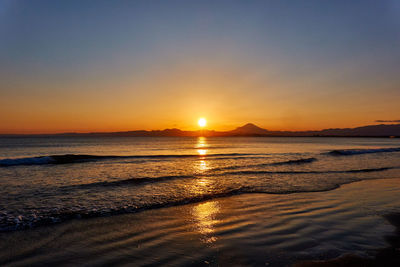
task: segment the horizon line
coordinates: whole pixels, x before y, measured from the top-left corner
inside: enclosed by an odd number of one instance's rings
[[[387,125],[400,125],[400,123],[394,123],[398,121],[378,121],[378,120],[374,122],[379,124],[371,124],[363,125],[352,127],[341,127],[343,128],[336,127],[324,128],[317,130],[313,129],[305,130],[282,130],[284,129],[276,130],[269,130],[265,128],[259,126],[253,123],[247,123],[230,130],[219,130],[209,129],[203,128],[205,129],[189,130],[183,130],[179,128],[175,128],[153,129],[124,130],[110,131],[87,131],[83,132],[75,131],[50,132],[41,132],[33,133],[19,132],[1,133],[0,131],[0,136],[9,135],[24,135],[29,136],[38,135],[56,135],[79,134],[109,134],[118,133],[141,132],[161,132],[169,130],[178,130],[182,132],[199,132],[203,131],[219,133],[225,133],[230,132],[247,125],[252,125],[263,130],[271,132],[289,132],[293,133],[308,132],[318,132],[326,130],[343,129],[354,129],[362,127],[372,126]]]

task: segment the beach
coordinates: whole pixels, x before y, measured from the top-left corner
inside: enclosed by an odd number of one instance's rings
[[[237,266],[282,266],[310,260],[329,260],[348,254],[356,255],[365,258],[373,258],[379,250],[391,246],[385,237],[395,235],[395,227],[384,218],[386,214],[399,212],[400,179],[379,179],[352,183],[328,192],[320,192],[283,194],[247,194],[218,198],[201,202],[144,211],[139,213],[81,220],[72,220],[64,223],[22,231],[0,233],[0,264],[8,266],[47,265],[125,265],[144,266],[153,265],[182,266],[186,265]]]

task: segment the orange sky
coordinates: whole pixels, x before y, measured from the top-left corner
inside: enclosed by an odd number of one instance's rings
[[[185,65],[172,67],[142,75],[139,79],[130,76],[111,79],[71,79],[61,83],[57,81],[38,81],[31,83],[16,85],[36,92],[28,97],[24,94],[10,92],[0,100],[0,113],[7,116],[2,116],[0,133],[44,133],[67,132],[114,131],[149,129],[179,128],[185,130],[194,130],[198,128],[197,120],[200,116],[208,119],[207,129],[229,130],[246,123],[251,122],[270,130],[305,130],[335,127],[352,127],[369,124],[373,124],[375,120],[383,118],[393,118],[393,114],[398,114],[398,99],[386,94],[380,94],[375,91],[375,86],[384,86],[391,91],[392,84],[374,84],[370,81],[349,83],[344,86],[332,81],[336,78],[329,75],[323,75],[316,77],[294,77],[289,80],[284,77],[268,77],[268,70],[264,70],[260,73],[248,66],[236,68],[230,64],[216,67],[211,69],[199,64],[195,66]],[[333,90],[315,90],[322,87]],[[358,88],[363,88],[361,93]]]
[[[0,120],[0,133],[38,133],[146,130],[172,128],[196,131],[198,117],[208,118],[208,129],[229,130],[249,122],[270,130],[316,130],[325,128],[350,127],[372,124],[377,120],[400,120],[400,39],[400,17],[386,1],[372,4],[323,4],[317,1],[306,10],[299,4],[288,6],[282,3],[235,3],[228,7],[217,3],[180,3],[179,6],[147,3],[121,3],[113,10],[103,3],[93,6],[89,2],[81,6],[74,2],[35,5],[29,2],[11,1],[0,5]]]

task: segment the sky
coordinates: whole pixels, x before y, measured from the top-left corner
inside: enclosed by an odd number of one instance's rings
[[[198,117],[207,117],[208,129],[229,130],[249,122],[270,130],[313,130],[331,128],[353,127],[400,119],[400,0],[377,0],[237,1],[138,1],[60,1],[0,0],[0,133],[37,133],[119,131],[145,129],[179,128],[185,130],[196,130]]]

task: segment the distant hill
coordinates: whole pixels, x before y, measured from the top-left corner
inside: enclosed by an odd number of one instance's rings
[[[75,133],[50,134],[28,135],[31,136],[41,136],[45,137],[50,136],[64,136],[68,137],[72,136],[95,137],[117,136],[124,137],[129,137],[133,136],[140,137],[186,137],[209,136],[261,136],[304,137],[318,136],[325,137],[400,137],[400,124],[386,124],[374,125],[352,128],[348,128],[326,129],[318,131],[271,131],[259,127],[251,123],[249,123],[230,131],[198,130],[199,131],[184,131],[175,128],[171,129],[146,131],[146,130],[114,132]],[[26,135],[9,135],[0,135],[1,136],[9,136],[13,137],[18,136],[28,136]]]
[[[352,128],[346,128],[326,129],[318,131],[269,131],[265,129],[259,127],[251,123],[246,124],[246,125],[239,127],[234,130],[226,132],[227,136],[294,136],[300,137],[315,136],[320,136],[327,137],[331,136],[350,137],[392,137],[390,136],[400,137],[400,124],[393,124],[389,125],[385,124],[364,126],[360,127]]]
[[[243,126],[237,128],[233,130],[228,132],[229,133],[232,135],[268,135],[269,133],[269,131],[265,129],[259,127],[251,123],[248,123]]]
[[[354,128],[336,129],[327,129],[317,132],[318,134],[323,135],[356,136],[399,136],[400,138],[400,124],[396,124],[388,125],[383,124],[379,125],[372,125]]]

